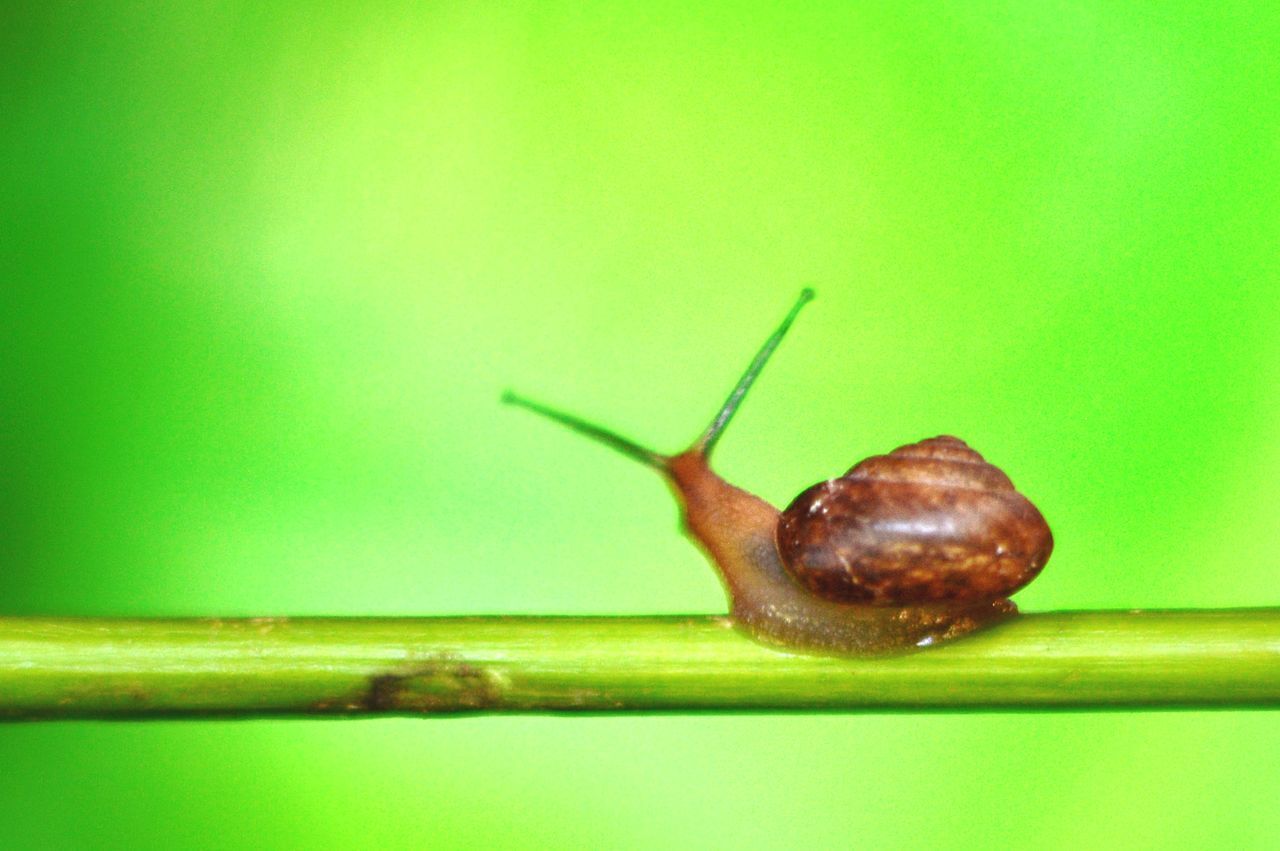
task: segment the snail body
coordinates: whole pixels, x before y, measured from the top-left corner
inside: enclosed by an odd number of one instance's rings
[[[1052,552],[1052,534],[1037,508],[1014,488],[1008,477],[957,438],[942,435],[860,461],[843,476],[808,487],[783,511],[720,478],[709,466],[710,452],[745,395],[812,292],[806,289],[781,325],[766,342],[707,430],[689,450],[672,456],[661,455],[599,426],[510,393],[503,399],[553,419],[661,471],[681,506],[686,529],[715,565],[730,601],[730,620],[760,641],[802,651],[862,655],[906,650],[957,638],[1017,612],[1007,597],[1037,576]]]

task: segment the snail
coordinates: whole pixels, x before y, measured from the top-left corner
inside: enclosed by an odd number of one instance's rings
[[[783,511],[720,478],[709,466],[709,456],[750,388],[813,292],[807,288],[755,357],[707,429],[687,451],[665,456],[583,419],[508,391],[502,401],[545,416],[660,471],[670,484],[681,507],[685,529],[713,561],[729,598],[731,621],[761,642],[800,651],[844,655],[873,655],[918,648],[957,638],[1015,614],[1016,606],[1007,598],[1039,574],[1054,546],[1050,529],[1036,507],[1015,489],[1007,476],[954,436],[932,437],[859,462],[845,474],[807,488]]]

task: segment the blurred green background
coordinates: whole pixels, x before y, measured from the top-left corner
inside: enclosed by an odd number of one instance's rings
[[[270,4],[6,4],[0,15],[0,614],[157,615],[721,612],[724,598],[700,555],[677,534],[672,500],[652,473],[496,402],[508,385],[591,416],[668,450],[699,430],[802,284],[819,292],[718,451],[725,476],[779,503],[865,456],[938,432],[957,433],[1006,470],[1051,520],[1059,545],[1044,576],[1018,597],[1023,609],[1280,605],[1280,265],[1280,13],[1241,3],[840,4],[800,11],[750,4]],[[1280,719],[1270,713],[1035,715],[484,718],[431,721],[55,724],[0,727],[0,848],[348,847],[818,848],[1275,848],[1280,831]]]

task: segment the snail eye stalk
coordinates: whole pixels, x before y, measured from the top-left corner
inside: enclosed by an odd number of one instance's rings
[[[779,345],[803,307],[815,297],[814,290],[805,287],[782,322],[761,347],[707,429],[694,445],[693,451],[705,457],[709,455],[740,406],[745,396]]]
[[[814,290],[806,288],[801,293],[783,321],[764,343],[707,429],[689,451],[693,454],[706,458],[739,408],[747,392],[758,377],[788,331],[803,306],[814,298]],[[669,470],[670,458],[646,447],[611,430],[577,416],[530,399],[508,390],[500,397],[503,403],[526,409],[563,425],[646,465],[661,470]]]
[[[570,414],[523,397],[511,391],[506,391],[500,399],[504,403],[523,408],[550,419],[615,450],[648,466],[664,470],[668,465],[667,457],[645,447],[613,431]]]

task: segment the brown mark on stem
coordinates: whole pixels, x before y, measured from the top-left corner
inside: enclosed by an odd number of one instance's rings
[[[443,655],[400,671],[376,674],[369,677],[363,698],[354,707],[356,711],[375,713],[433,713],[478,711],[501,707],[503,700],[503,676],[499,673]]]

